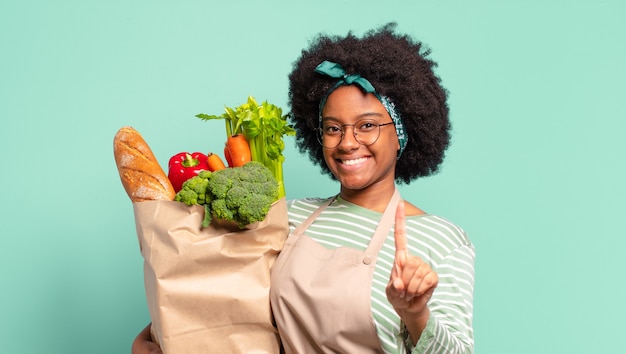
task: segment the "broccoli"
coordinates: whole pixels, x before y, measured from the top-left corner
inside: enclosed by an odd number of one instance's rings
[[[182,202],[188,205],[196,204],[201,205],[209,204],[212,197],[210,193],[207,193],[207,189],[212,172],[204,170],[199,172],[197,176],[192,177],[183,183],[182,188],[176,195],[174,200]]]
[[[233,212],[229,209],[226,205],[225,199],[216,199],[211,202],[210,207],[210,211],[217,219],[226,220],[233,220],[234,216]]]
[[[176,195],[175,200],[190,205],[197,204],[205,207],[205,217],[201,227],[207,227],[213,217],[220,219],[235,222],[241,229],[247,225],[264,219],[269,211],[272,203],[279,198],[279,185],[271,171],[260,162],[252,161],[241,167],[228,168],[212,172],[202,171],[196,176],[184,182],[182,188]]]
[[[209,171],[204,170],[199,172],[197,176],[192,177],[183,183],[182,188],[176,195],[174,199],[176,201],[182,202],[188,205],[193,205],[195,204],[204,206],[205,210],[204,219],[201,226],[203,227],[207,227],[211,220],[210,208],[207,206],[211,204],[212,196],[207,187],[212,173]]]
[[[211,210],[216,218],[235,222],[241,228],[252,223],[263,220],[269,211],[271,204],[278,199],[279,193],[278,183],[270,170],[259,162],[251,161],[241,167],[228,168],[213,172],[208,182],[208,189],[212,194]]]

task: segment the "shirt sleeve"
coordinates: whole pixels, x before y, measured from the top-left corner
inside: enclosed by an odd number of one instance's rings
[[[434,354],[457,353],[470,354],[474,353],[474,345],[472,321],[473,317],[474,266],[475,252],[472,245],[464,245],[455,249],[436,266],[439,279],[439,283],[429,302],[430,316],[425,328],[422,333],[420,338],[414,347],[408,342],[411,354]]]

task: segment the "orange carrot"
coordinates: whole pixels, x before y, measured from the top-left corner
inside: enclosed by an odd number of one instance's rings
[[[251,154],[249,145],[243,134],[237,134],[229,137],[227,141],[228,148],[229,154],[232,160],[233,167],[239,167],[244,165],[251,160]]]
[[[228,149],[228,144],[226,143],[224,147],[224,155],[226,160],[229,167],[233,167],[233,163],[229,152]]]
[[[209,153],[207,155],[207,161],[209,169],[211,172],[219,170],[227,168],[221,159],[217,154]]]

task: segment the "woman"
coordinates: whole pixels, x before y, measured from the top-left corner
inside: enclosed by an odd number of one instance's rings
[[[428,214],[412,204],[400,199],[396,186],[437,172],[449,143],[447,94],[433,70],[436,65],[420,43],[407,36],[395,34],[395,24],[389,24],[360,38],[350,33],[344,37],[320,35],[296,62],[290,77],[290,104],[298,148],[326,173],[341,183],[339,194],[330,198],[312,198],[289,201],[291,235],[272,269],[271,304],[282,343],[287,353],[335,352],[344,353],[473,353],[472,311],[474,275],[474,247],[461,229],[443,218]],[[133,343],[133,354],[149,353],[151,345],[148,326]]]

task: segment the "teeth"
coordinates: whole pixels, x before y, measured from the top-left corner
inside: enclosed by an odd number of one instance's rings
[[[347,160],[343,160],[343,164],[349,166],[358,164],[363,162],[367,160],[367,158],[359,158],[357,159]]]

